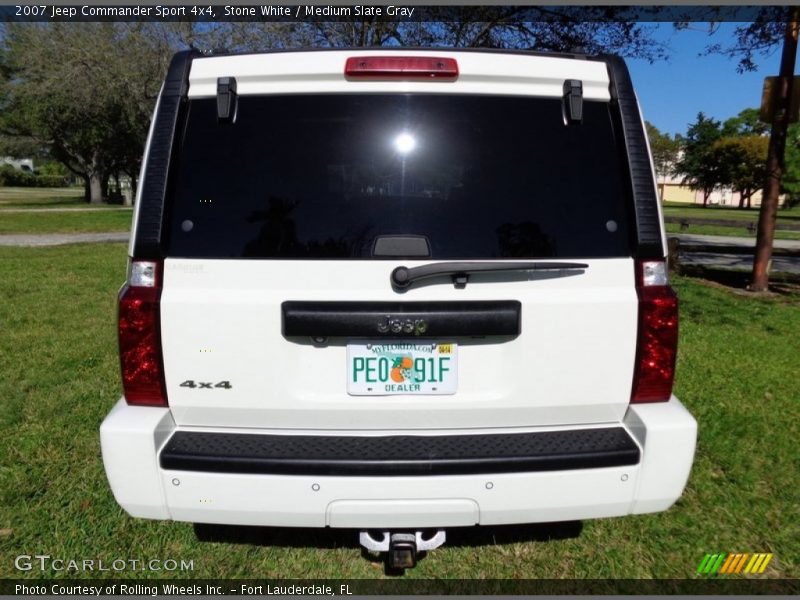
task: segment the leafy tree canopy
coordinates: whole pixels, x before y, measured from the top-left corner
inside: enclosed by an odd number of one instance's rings
[[[723,136],[720,122],[712,118],[707,117],[700,111],[695,122],[690,124],[683,142],[683,153],[675,168],[676,173],[684,176],[683,181],[693,189],[704,190],[704,205],[714,188],[719,184],[719,177],[718,166],[712,156],[713,144]]]
[[[581,7],[580,11],[566,7],[462,6],[458,7],[429,7],[432,21],[411,23],[368,20],[357,22],[257,23],[219,23],[212,26],[184,23],[171,26],[173,32],[183,44],[205,50],[224,48],[234,51],[260,51],[276,48],[321,47],[406,46],[473,47],[567,51],[580,50],[589,53],[614,53],[653,61],[666,58],[668,49],[653,38],[653,27],[630,19],[630,7]]]
[[[147,24],[103,23],[6,24],[0,51],[0,130],[4,137],[48,147],[51,156],[63,164],[73,173],[83,178],[92,201],[99,201],[102,196],[102,185],[110,173],[120,171],[136,176],[154,102],[160,88],[171,50],[160,29]]]
[[[740,207],[749,206],[751,195],[763,187],[766,170],[767,151],[769,142],[767,137],[759,135],[742,135],[744,136],[723,137],[714,142],[709,153],[709,159],[712,164],[717,175],[718,184],[729,186],[734,190],[740,193]]]
[[[788,205],[795,205],[800,202],[800,123],[794,123],[788,127],[785,155],[784,159],[785,163],[782,181],[782,188],[789,196],[789,200]]]
[[[666,176],[671,175],[674,171],[681,147],[681,141],[676,135],[675,139],[668,134],[661,133],[655,126],[648,122],[645,124],[656,171],[659,176]]]
[[[786,30],[786,22],[790,19],[791,6],[770,5],[759,8],[753,18],[741,23],[735,28],[732,38],[724,43],[714,41],[706,47],[704,54],[721,54],[738,60],[737,72],[758,71],[758,57],[769,57],[781,46]],[[721,21],[731,20],[730,10],[736,8],[729,6],[711,6],[706,9],[705,15],[697,18],[697,21],[709,22],[708,33],[713,36],[716,32]],[[678,29],[689,27],[687,22],[675,23]]]
[[[99,202],[111,173],[125,173],[135,181],[154,104],[170,57],[175,50],[191,47],[206,51],[224,48],[234,51],[255,51],[279,48],[364,46],[430,46],[485,47],[616,53],[653,61],[666,56],[666,49],[653,40],[650,26],[619,18],[626,7],[595,7],[587,20],[585,12],[563,7],[470,6],[433,8],[441,12],[441,21],[413,23],[366,21],[359,22],[293,23],[7,23],[0,33],[0,146],[12,153],[29,155],[36,151],[57,160],[86,182],[87,197]]]
[[[722,132],[723,136],[737,136],[750,135],[769,136],[770,126],[759,119],[759,109],[755,108],[746,108],[739,113],[736,117],[732,117],[726,120],[722,126]]]

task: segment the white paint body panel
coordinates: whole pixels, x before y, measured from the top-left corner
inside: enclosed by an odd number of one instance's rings
[[[437,429],[584,424],[620,420],[629,402],[635,354],[637,305],[632,259],[575,260],[591,264],[585,274],[538,275],[521,282],[502,275],[473,276],[465,290],[454,290],[450,284],[415,286],[403,295],[391,290],[388,273],[398,264],[415,265],[412,261],[191,260],[168,258],[164,266],[164,289],[161,301],[162,338],[169,403],[176,422],[181,426],[260,427],[330,429]],[[586,100],[609,101],[609,77],[605,62],[533,55],[439,50],[293,52],[195,58],[189,73],[189,98],[215,96],[217,77],[236,77],[238,94],[357,93],[430,93],[519,95],[562,97],[565,79],[581,79]],[[288,340],[281,335],[281,304],[285,301],[332,301],[519,300],[522,304],[522,335],[512,339],[457,339],[459,346],[458,390],[451,396],[434,395],[357,397],[346,394],[346,339],[332,340],[327,347],[314,347],[307,338]],[[460,67],[457,82],[429,81],[346,80],[344,73],[346,59],[358,55],[454,57]],[[192,389],[179,384],[186,381],[230,382],[231,388]]]
[[[217,77],[236,77],[238,95],[272,94],[377,93],[434,93],[520,95],[559,97],[563,96],[563,84],[566,79],[582,80],[584,97],[589,100],[610,100],[607,66],[603,62],[516,54],[500,54],[488,52],[461,52],[450,50],[408,50],[386,51],[366,49],[362,51],[331,51],[275,53],[201,58],[193,61],[189,81],[189,98],[212,97],[216,95]],[[344,75],[345,62],[351,56],[431,56],[457,59],[460,74],[456,81],[388,81],[384,80],[348,81]]]
[[[526,523],[595,518],[665,510],[682,494],[693,460],[697,423],[675,397],[666,403],[629,406],[636,343],[637,305],[632,258],[579,260],[590,265],[586,272],[561,276],[534,274],[521,281],[502,274],[473,276],[465,290],[456,290],[449,284],[415,286],[400,296],[389,286],[389,273],[398,264],[415,267],[415,261],[367,261],[193,260],[165,259],[161,327],[169,408],[131,407],[121,398],[101,425],[101,439],[104,466],[116,500],[130,515],[145,518],[242,525],[378,528],[419,528]],[[318,435],[424,435],[502,433],[602,427],[611,425],[624,425],[643,450],[639,465],[547,472],[418,477],[330,477],[229,474],[162,470],[157,453],[177,430]],[[318,348],[306,340],[284,338],[281,331],[281,303],[288,300],[350,301],[499,300],[522,302],[522,334],[513,338],[459,339],[458,391],[451,396],[350,397],[346,392],[346,339]],[[608,74],[604,62],[535,56],[442,50],[386,52],[390,55],[455,57],[461,73],[457,81],[347,81],[342,71],[349,56],[383,54],[375,50],[285,53],[195,59],[190,70],[189,97],[214,97],[217,77],[236,77],[239,94],[355,93],[454,93],[561,97],[564,79],[581,79],[586,100],[610,101]],[[179,386],[184,381],[231,382],[231,388],[193,389]]]
[[[401,295],[392,290],[388,276],[398,261],[289,261],[166,259],[164,270],[164,288],[161,300],[162,339],[168,398],[175,421],[182,426],[312,429],[439,429],[567,425],[613,422],[622,419],[629,402],[634,363],[638,307],[631,259],[596,259],[582,261],[589,265],[585,272],[560,276],[533,274],[526,280],[511,281],[502,275],[473,276],[466,289],[456,290],[450,282],[413,288]],[[348,396],[346,381],[346,340],[332,340],[328,346],[315,347],[308,338],[287,340],[281,333],[281,303],[288,300],[319,301],[355,300],[398,301],[441,300],[519,300],[522,305],[521,335],[515,338],[456,339],[458,346],[458,390],[454,395]],[[231,382],[231,389],[198,389],[179,386],[183,381]],[[408,266],[425,263],[401,261]]]
[[[121,399],[102,425],[101,438],[107,475],[117,501],[133,516],[194,522],[268,526],[380,528],[490,525],[588,519],[665,510],[679,498],[687,481],[693,458],[697,423],[674,396],[669,402],[632,406],[621,421],[640,446],[643,455],[639,465],[551,472],[420,477],[334,477],[222,474],[163,470],[158,465],[157,452],[175,426],[166,409],[130,407]],[[382,434],[402,434],[408,431],[394,430]],[[225,431],[218,427],[203,431]]]
[[[122,398],[104,419],[100,431],[102,455],[107,477],[116,499],[132,516],[156,519],[169,518],[160,475],[155,468],[157,464],[157,452],[173,432],[176,426],[168,408],[162,408],[129,406]]]

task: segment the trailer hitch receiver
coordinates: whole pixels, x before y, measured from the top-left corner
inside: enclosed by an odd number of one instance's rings
[[[413,568],[416,564],[418,553],[435,549],[444,544],[447,533],[443,530],[438,530],[432,535],[423,531],[409,532],[397,532],[383,531],[377,532],[361,531],[359,536],[361,545],[369,551],[385,553],[388,567],[395,570]]]
[[[414,534],[406,533],[397,533],[391,535],[389,549],[389,553],[387,557],[388,565],[394,569],[400,569],[413,568],[416,564],[416,554],[417,550],[416,537]]]

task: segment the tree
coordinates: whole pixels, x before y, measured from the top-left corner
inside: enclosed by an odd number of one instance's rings
[[[782,191],[788,195],[787,206],[793,206],[800,202],[800,123],[794,123],[788,127],[785,155],[784,160],[785,161],[782,183]]]
[[[11,23],[4,25],[0,41],[0,135],[46,148],[48,153],[85,181],[87,199],[96,202],[104,196],[110,177],[123,172],[135,182],[153,105],[172,51],[187,47],[205,50],[259,51],[278,48],[417,45],[468,47],[533,48],[566,51],[581,49],[589,53],[612,52],[653,61],[666,55],[666,48],[653,40],[650,27],[632,19],[627,7],[592,7],[586,11],[565,7],[467,7],[432,7],[427,20],[420,22],[384,22],[375,18],[349,22],[177,23]]]
[[[730,118],[725,121],[722,126],[722,133],[723,137],[752,135],[765,136],[769,136],[769,125],[762,122],[759,117],[760,110],[756,108],[746,108],[735,117]]]
[[[784,156],[785,152],[797,50],[800,31],[800,6],[794,6],[789,9],[791,18],[786,25],[780,69],[775,96],[772,103],[773,125],[770,139],[766,170],[765,193],[761,204],[756,243],[751,289],[755,291],[766,291],[768,287],[778,202],[785,161]]]
[[[105,195],[108,179],[114,173],[125,172],[135,179],[152,109],[165,72],[170,51],[159,29],[146,24],[82,23],[47,23],[43,24],[6,24],[0,56],[0,109],[0,131],[7,136],[33,140],[48,147],[51,155],[84,181],[87,200],[100,203]]]
[[[771,108],[773,117],[767,160],[764,193],[760,209],[754,258],[752,280],[749,288],[754,291],[766,291],[768,286],[778,202],[785,163],[785,152],[797,50],[800,31],[800,6],[769,6],[761,8],[753,21],[736,28],[735,43],[725,48],[718,44],[709,47],[708,52],[719,52],[739,59],[738,71],[756,70],[754,54],[771,54],[773,50],[782,44],[781,62]]]
[[[666,57],[668,48],[653,38],[652,27],[637,21],[630,7],[486,6],[426,6],[426,20],[417,22],[387,21],[372,19],[346,21],[235,23],[198,24],[186,23],[168,25],[173,34],[184,44],[203,50],[225,48],[235,51],[261,51],[274,48],[319,47],[419,46],[507,48],[564,51],[582,50],[588,53],[612,53],[654,61]],[[651,19],[658,8],[638,9],[647,13]]]
[[[729,186],[740,194],[739,208],[750,208],[750,202],[752,195],[763,187],[766,170],[766,163],[768,144],[768,138],[756,135],[722,137],[713,144],[709,157],[710,161],[715,165],[719,184]]]
[[[678,159],[681,143],[679,139],[673,138],[668,134],[661,133],[655,126],[646,121],[645,124],[657,177],[662,179],[673,174],[676,163]],[[663,201],[664,183],[661,183],[660,196]]]
[[[756,147],[751,147],[750,160],[763,179],[753,190],[763,189],[766,176],[765,160],[767,152],[770,129],[769,125],[759,119],[760,110],[755,108],[749,108],[741,111],[738,116],[730,118],[723,123],[722,129],[723,137],[735,137],[739,138],[757,136],[759,137],[749,142]],[[794,204],[800,199],[800,124],[794,123],[789,126],[787,134],[783,175],[781,183],[781,193],[787,195],[787,206]]]
[[[714,188],[720,184],[720,175],[718,165],[713,156],[713,146],[722,136],[720,122],[712,118],[706,117],[703,112],[699,112],[695,123],[691,124],[683,141],[682,154],[675,167],[675,172],[683,176],[683,183],[694,189],[703,191],[703,207],[707,206],[709,197]]]
[[[746,19],[738,17],[736,13],[738,7],[728,6],[716,6],[708,7],[705,17],[699,16],[696,10],[693,14],[696,21],[709,21],[709,34],[713,35],[720,21],[744,22],[735,28],[731,42],[725,45],[718,43],[711,44],[705,48],[705,54],[721,54],[738,60],[736,68],[739,73],[758,70],[756,59],[759,55],[765,57],[771,56],[785,41],[787,24],[792,21],[791,7],[778,5],[769,5],[758,8],[756,14]],[[685,27],[687,23],[678,23],[677,28]],[[756,7],[749,7],[750,11]]]

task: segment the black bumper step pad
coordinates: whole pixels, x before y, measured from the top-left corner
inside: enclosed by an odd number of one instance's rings
[[[355,476],[404,476],[478,474],[549,471],[633,465],[639,463],[640,449],[623,427],[585,429],[531,433],[418,436],[345,436],[273,435],[179,431],[173,435],[160,453],[160,464],[163,469],[224,473]]]

